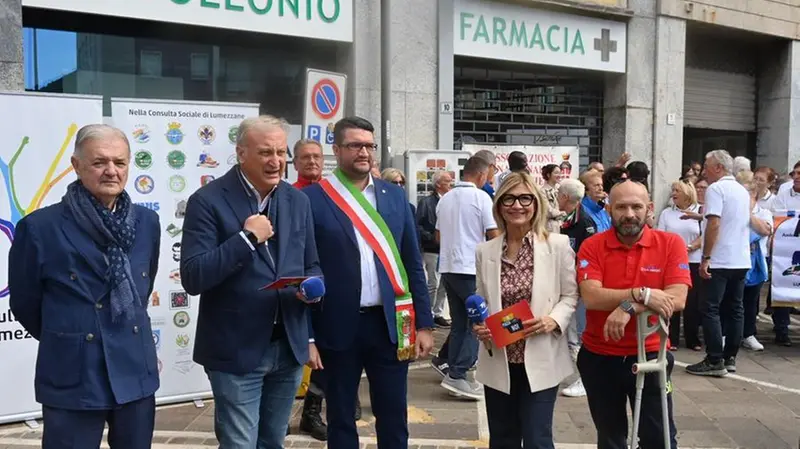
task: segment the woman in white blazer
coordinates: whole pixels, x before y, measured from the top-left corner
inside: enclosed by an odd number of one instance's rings
[[[546,229],[548,202],[532,177],[525,173],[513,173],[506,178],[495,196],[493,211],[498,227],[504,233],[499,237],[478,245],[476,259],[476,278],[477,294],[485,298],[490,315],[521,301],[529,303],[534,319],[523,321],[524,339],[502,349],[494,348],[491,357],[484,344],[480,345],[476,379],[485,386],[485,398],[490,437],[490,449],[553,449],[552,423],[558,384],[574,372],[565,334],[578,299],[574,253],[566,236],[548,233]],[[491,341],[490,331],[483,325],[475,325],[474,330],[480,341]]]

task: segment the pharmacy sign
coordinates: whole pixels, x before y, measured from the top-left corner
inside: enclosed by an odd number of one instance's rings
[[[624,73],[626,69],[626,50],[627,34],[626,23],[530,8],[523,6],[477,0],[456,0],[454,15],[454,54],[460,55],[565,67],[582,68],[601,71]]]

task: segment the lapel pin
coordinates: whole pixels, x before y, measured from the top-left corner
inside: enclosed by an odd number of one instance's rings
[[[386,191],[382,189],[382,191],[381,192],[385,194],[386,192]]]

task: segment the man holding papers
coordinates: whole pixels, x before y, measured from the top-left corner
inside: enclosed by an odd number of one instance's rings
[[[275,289],[263,287],[282,278],[321,276],[309,201],[304,194],[281,180],[286,165],[287,143],[286,122],[270,116],[245,119],[238,128],[236,150],[239,163],[221,178],[201,188],[189,198],[183,228],[181,270],[182,285],[190,295],[200,295],[199,312],[193,360],[204,367],[209,377],[215,400],[215,432],[222,448],[273,449],[282,448],[294,397],[301,380],[303,364],[308,363],[313,369],[321,369],[311,330],[307,303],[302,301],[296,286]]]
[[[433,318],[417,239],[416,224],[403,189],[369,174],[377,146],[374,142],[374,127],[364,119],[353,117],[340,120],[334,127],[334,150],[338,166],[333,174],[303,190],[310,199],[321,266],[325,276],[326,293],[325,306],[312,312],[316,342],[320,349],[327,380],[325,390],[327,402],[328,444],[329,449],[359,449],[359,440],[354,417],[358,385],[364,368],[369,381],[372,410],[377,420],[378,446],[384,449],[406,449],[408,445],[407,404],[407,384],[408,360],[428,354],[433,344]]]

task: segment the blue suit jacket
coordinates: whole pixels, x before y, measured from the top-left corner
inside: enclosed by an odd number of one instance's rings
[[[317,347],[332,350],[345,350],[353,344],[358,327],[361,285],[362,285],[359,266],[360,254],[352,222],[330,199],[317,183],[304,189],[311,203],[320,264],[325,276],[326,293],[323,306],[317,310],[312,311],[313,322]],[[416,316],[417,329],[433,327],[433,320],[425,276],[417,237],[416,222],[404,192],[400,187],[376,178],[375,185],[377,210],[387,224],[397,244],[402,260],[407,272]],[[374,258],[379,279],[379,286],[389,333],[392,342],[397,343],[395,311],[395,296],[386,272],[376,256]]]
[[[281,277],[318,276],[322,274],[319,268],[311,213],[307,196],[283,181],[272,194],[269,214],[275,234],[268,244],[277,244],[278,256],[271,261],[265,245],[258,245],[254,252],[240,234],[245,220],[257,211],[257,199],[244,183],[237,167],[233,167],[227,174],[196,191],[188,200],[183,230],[180,269],[183,288],[191,295],[200,295],[198,323],[193,359],[208,369],[236,374],[246,374],[257,368],[271,340],[274,318],[278,302],[291,348],[299,364],[307,363],[310,332],[310,319],[307,305],[294,297],[298,289],[258,290]]]
[[[134,244],[128,256],[139,295],[134,320],[112,323],[109,302],[109,287],[105,281],[107,266],[102,249],[77,224],[68,207],[61,202],[31,213],[19,222],[9,256],[10,307],[16,318],[39,343],[35,382],[36,400],[46,406],[75,410],[102,409],[148,397],[159,388],[157,357],[147,307],[158,265],[160,237],[159,219],[155,212],[136,205],[132,205],[136,223],[136,234]]]

